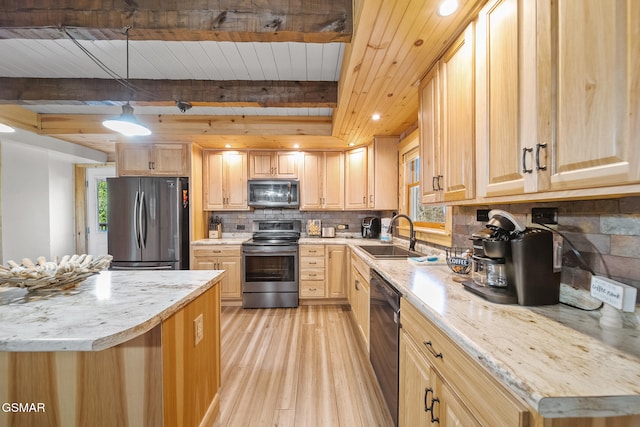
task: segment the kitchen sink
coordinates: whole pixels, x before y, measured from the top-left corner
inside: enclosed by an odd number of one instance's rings
[[[409,257],[419,257],[423,255],[419,253],[414,251],[407,250],[401,247],[390,245],[372,245],[364,246],[360,245],[359,248],[363,250],[373,257],[377,259],[405,259]]]

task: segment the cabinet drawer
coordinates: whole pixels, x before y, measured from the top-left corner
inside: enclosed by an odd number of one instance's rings
[[[198,245],[193,247],[193,255],[197,257],[206,257],[237,256],[241,256],[241,247],[238,245]]]
[[[417,345],[422,353],[439,372],[442,377],[461,397],[464,402],[472,411],[482,425],[494,425],[523,426],[528,422],[529,414],[526,405],[514,396],[489,373],[473,359],[462,350],[436,326],[418,311],[413,305],[402,299],[401,304],[401,311],[402,327]],[[487,396],[491,397],[491,405],[487,405]]]
[[[325,248],[324,245],[301,245],[299,249],[300,256],[303,257],[310,256],[315,257],[319,256],[320,257],[324,257],[325,252]]]
[[[323,298],[325,293],[324,290],[324,281],[320,280],[301,280],[300,285],[300,297],[307,298]]]
[[[301,270],[303,269],[310,268],[315,269],[317,268],[324,269],[325,265],[325,260],[324,256],[320,256],[322,257],[301,257],[300,260],[300,266]]]
[[[368,283],[370,279],[370,268],[357,254],[352,254],[351,263],[352,267],[356,269],[362,276]]]
[[[300,270],[300,279],[303,280],[319,280],[324,281],[325,277],[325,273],[324,269],[309,268],[305,268]]]

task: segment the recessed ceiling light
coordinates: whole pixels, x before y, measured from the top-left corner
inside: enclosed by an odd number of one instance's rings
[[[225,148],[231,148],[231,145],[229,144],[225,144]]]
[[[372,120],[376,121],[380,119],[381,118],[380,114],[376,113],[374,113],[371,118],[372,118]]]
[[[355,146],[355,143],[352,142],[348,144],[350,147]]]
[[[455,12],[457,10],[458,6],[458,1],[456,0],[444,0],[439,6],[438,11],[438,15],[444,17],[449,16]]]
[[[15,129],[7,125],[0,123],[0,133],[11,133],[15,132]]]
[[[300,147],[299,144],[295,144],[292,146],[296,149],[298,149]]]

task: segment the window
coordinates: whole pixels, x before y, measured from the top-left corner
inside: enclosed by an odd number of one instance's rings
[[[96,181],[97,206],[98,226],[98,230],[105,233],[108,229],[107,218],[107,184],[106,179],[97,179]]]
[[[446,221],[446,210],[444,206],[425,206],[420,203],[421,198],[420,183],[420,160],[418,147],[417,147],[404,154],[405,181],[405,185],[407,197],[407,213],[413,221],[416,227],[420,227],[440,229],[444,229]]]

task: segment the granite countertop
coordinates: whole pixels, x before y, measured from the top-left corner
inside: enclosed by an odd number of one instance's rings
[[[461,284],[453,280],[455,274],[445,265],[416,265],[406,260],[386,260],[374,259],[357,247],[362,241],[346,242],[369,266],[375,269],[403,294],[404,298],[415,306],[465,351],[488,370],[504,385],[510,389],[544,417],[593,417],[640,414],[640,331],[636,320],[619,329],[603,329],[599,324],[599,311],[587,312],[561,304],[541,307],[528,307],[491,303],[465,290]]]
[[[87,279],[72,291],[41,297],[29,295],[25,290],[17,288],[0,288],[0,351],[98,351],[123,343],[148,331],[206,291],[223,277],[225,271],[209,270],[180,270],[176,271],[104,271]]]

